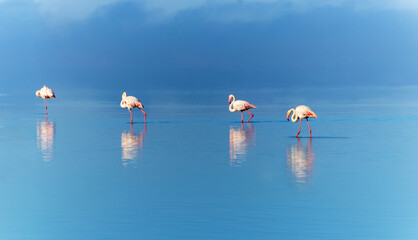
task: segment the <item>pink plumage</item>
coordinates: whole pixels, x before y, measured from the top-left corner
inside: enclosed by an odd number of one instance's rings
[[[241,111],[241,123],[243,123],[243,111],[247,111],[251,116],[247,121],[248,123],[253,117],[255,115],[248,111],[250,109],[255,108],[257,107],[253,105],[246,101],[242,100],[235,100],[235,96],[231,94],[229,97],[228,102],[230,103],[229,110],[231,112]]]
[[[145,107],[144,106],[136,97],[132,96],[127,96],[127,95],[125,91],[122,95],[122,99],[120,105],[123,108],[128,108],[129,112],[130,110],[131,120],[131,124],[133,123],[132,110],[134,108],[138,108],[144,115],[145,123],[146,121],[146,112],[141,109]]]
[[[43,86],[40,90],[36,91],[36,96],[45,100],[45,104],[46,114],[47,112],[47,106],[46,99],[52,98],[56,98],[54,93],[53,90],[45,86]]]
[[[300,123],[299,130],[296,136],[297,138],[300,133],[302,119],[306,119],[309,129],[310,135],[312,138],[311,129],[309,123],[308,118],[313,117],[313,118],[317,118],[317,116],[310,107],[304,105],[300,105],[295,108],[289,109],[287,113],[287,120],[289,120],[289,116],[293,111],[293,115],[291,117],[292,122],[297,122],[300,118]]]

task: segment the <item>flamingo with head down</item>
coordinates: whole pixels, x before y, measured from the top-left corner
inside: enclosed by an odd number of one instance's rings
[[[296,136],[297,138],[300,133],[301,129],[301,125],[302,119],[306,119],[309,128],[310,136],[312,137],[311,129],[309,123],[308,118],[311,117],[318,118],[316,114],[314,113],[312,109],[307,106],[303,105],[300,105],[295,108],[288,110],[287,115],[287,119],[289,122],[289,116],[292,112],[293,110],[293,114],[291,117],[292,122],[297,122],[300,118],[300,123],[299,130]]]
[[[235,100],[235,96],[231,94],[229,97],[228,102],[230,103],[229,110],[231,112],[241,111],[241,123],[243,123],[243,111],[247,111],[252,116],[246,121],[249,122],[253,117],[255,115],[248,111],[248,109],[255,108],[257,107],[253,105],[246,101],[242,100]]]
[[[129,112],[130,110],[131,120],[131,124],[133,123],[132,110],[130,109],[134,108],[138,108],[144,115],[144,120],[146,123],[146,112],[141,109],[145,107],[143,105],[136,97],[132,96],[127,96],[126,92],[123,92],[122,97],[122,99],[120,105],[123,108],[128,108]]]
[[[47,113],[47,106],[46,99],[51,98],[56,98],[54,93],[53,90],[45,86],[43,86],[40,90],[36,91],[36,96],[44,99],[45,103],[46,115]]]

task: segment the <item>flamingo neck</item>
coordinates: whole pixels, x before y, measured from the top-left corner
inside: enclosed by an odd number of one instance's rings
[[[234,112],[237,111],[237,110],[233,108],[233,105],[235,101],[235,97],[233,96],[232,95],[232,100],[230,104],[229,109],[230,112]]]
[[[290,111],[292,111],[291,121],[293,122],[297,122],[299,117],[295,114],[295,109],[292,108]]]

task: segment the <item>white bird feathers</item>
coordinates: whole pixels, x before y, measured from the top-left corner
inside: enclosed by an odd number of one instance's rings
[[[291,117],[292,122],[297,122],[300,118],[300,123],[299,130],[296,136],[297,138],[300,133],[302,119],[307,119],[308,128],[309,126],[310,135],[312,138],[311,129],[309,123],[308,118],[312,117],[317,118],[317,116],[313,111],[312,109],[307,106],[303,105],[298,105],[294,110],[293,108],[288,110],[287,115],[287,120],[289,120],[289,116],[293,111],[293,115]]]
[[[141,109],[145,107],[143,105],[136,97],[132,96],[127,96],[126,92],[123,92],[122,97],[122,99],[120,103],[121,108],[128,108],[129,112],[130,110],[131,120],[131,124],[133,123],[132,110],[130,109],[134,108],[138,108],[138,109],[143,112],[145,120],[144,121],[146,122],[146,112]]]
[[[295,108],[289,109],[287,112],[287,120],[289,120],[289,116],[292,114],[291,118],[292,122],[296,122],[300,120],[299,130],[296,136],[297,138],[300,133],[301,127],[301,120],[306,119],[310,132],[310,136],[312,136],[308,118],[312,117],[317,119],[317,116],[310,107],[304,105],[300,105]],[[232,112],[241,111],[241,123],[243,123],[243,111],[247,111],[251,116],[247,121],[248,122],[253,118],[254,114],[253,114],[247,110],[257,107],[244,100],[236,100],[234,95],[230,94],[228,100],[229,104],[229,111]],[[131,124],[133,124],[132,109],[137,107],[144,115],[144,120],[146,123],[146,113],[147,112],[143,111],[144,106],[136,97],[132,96],[127,96],[127,92],[123,92],[122,97],[120,104],[121,108],[126,108],[129,110],[131,117]],[[52,98],[56,98],[53,90],[45,86],[43,86],[40,90],[36,91],[36,96],[45,100],[45,105],[46,113],[47,115],[47,106],[46,99]]]
[[[51,98],[56,98],[54,93],[53,90],[45,86],[43,86],[40,90],[36,91],[36,96],[45,100],[45,104],[46,114],[47,112],[47,106],[46,99]]]
[[[231,94],[229,97],[228,102],[230,103],[229,110],[231,112],[241,111],[241,121],[243,124],[243,111],[247,111],[251,116],[247,121],[248,122],[251,120],[254,115],[250,112],[249,113],[248,109],[255,108],[257,107],[253,105],[246,101],[242,100],[235,100],[235,96]]]
[[[43,86],[40,90],[36,91],[36,96],[44,99],[51,98],[55,98],[55,94],[54,94],[53,90],[45,86]]]

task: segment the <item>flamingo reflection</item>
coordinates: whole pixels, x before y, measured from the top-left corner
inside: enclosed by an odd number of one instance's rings
[[[310,138],[308,144],[306,148],[302,148],[301,142],[300,138],[297,138],[298,143],[292,146],[287,148],[287,164],[297,183],[306,183],[309,178],[312,174],[312,168],[315,156],[312,150],[311,145],[312,138]]]
[[[126,166],[135,164],[138,157],[140,151],[142,151],[144,143],[144,139],[146,134],[146,123],[143,130],[137,134],[136,135],[133,131],[133,125],[131,125],[131,130],[128,134],[127,132],[122,133],[121,137],[122,157],[122,165],[126,167]]]
[[[249,147],[253,141],[254,137],[254,129],[252,124],[248,122],[247,126],[248,126],[245,130],[243,124],[241,124],[241,128],[236,128],[230,127],[229,144],[229,152],[230,158],[229,165],[236,167],[240,167],[245,160],[247,151]]]
[[[53,149],[55,133],[55,123],[53,122],[48,121],[46,117],[45,122],[38,122],[37,125],[37,145],[40,150],[41,150],[42,156],[43,161],[48,162],[52,160],[53,158]]]

